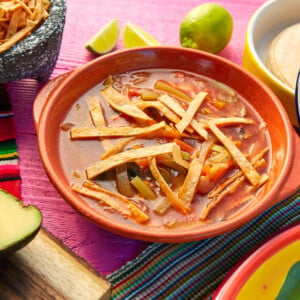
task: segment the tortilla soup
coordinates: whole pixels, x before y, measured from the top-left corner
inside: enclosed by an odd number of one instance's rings
[[[179,70],[159,69],[149,69],[110,76],[86,93],[74,104],[61,125],[60,144],[60,152],[64,169],[68,176],[73,191],[81,195],[87,203],[102,214],[140,226],[174,228],[182,228],[226,220],[260,198],[260,194],[269,178],[271,147],[268,129],[266,124],[250,104],[234,90],[222,83],[200,75]]]

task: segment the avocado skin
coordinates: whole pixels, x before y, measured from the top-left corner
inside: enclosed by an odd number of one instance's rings
[[[0,248],[0,260],[4,258],[18,250],[24,247],[35,238],[35,237],[40,230],[42,226],[42,222],[43,218],[41,211],[36,207],[32,205],[26,206],[23,205],[22,201],[11,194],[5,190],[4,190],[0,188],[0,199],[2,195],[2,197],[6,197],[11,198],[12,201],[15,201],[21,203],[24,207],[24,209],[28,208],[32,208],[36,210],[39,215],[40,219],[39,225],[36,229],[25,236],[21,239],[16,241],[15,243],[5,248]]]
[[[42,227],[40,225],[37,229],[28,236],[20,241],[17,242],[13,245],[3,249],[0,249],[0,260],[19,250],[24,247],[33,240]]]
[[[15,45],[3,53],[0,54],[0,83],[3,83],[25,79],[35,79],[39,81],[45,81],[52,73],[56,63],[60,49],[62,36],[65,22],[66,8],[65,0],[52,0],[49,10],[49,16],[34,32],[24,39],[15,44]]]

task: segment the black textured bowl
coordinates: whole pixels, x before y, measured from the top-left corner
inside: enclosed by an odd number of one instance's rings
[[[65,0],[52,0],[49,10],[49,16],[34,32],[24,39],[20,41],[8,50],[0,55],[0,82],[3,83],[29,78],[35,79],[39,81],[44,81],[50,76],[55,66],[58,56],[60,48],[62,35],[65,22],[66,6]]]

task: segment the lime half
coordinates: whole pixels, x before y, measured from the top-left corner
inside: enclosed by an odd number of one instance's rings
[[[110,21],[105,25],[86,43],[85,47],[89,50],[97,54],[104,54],[109,52],[116,46],[118,39],[120,30],[118,20],[114,19]]]
[[[130,23],[126,23],[123,34],[123,43],[125,48],[129,48],[147,46],[156,46],[161,44],[152,36],[150,34],[146,32],[136,25]]]

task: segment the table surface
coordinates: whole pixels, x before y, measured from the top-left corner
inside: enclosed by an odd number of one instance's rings
[[[31,79],[9,84],[15,117],[17,145],[20,158],[19,162],[22,181],[21,186],[22,199],[26,203],[37,205],[43,213],[43,226],[55,235],[77,254],[81,256],[98,271],[105,275],[113,272],[130,260],[134,259],[149,243],[138,241],[113,234],[96,226],[78,214],[61,198],[48,179],[43,167],[38,153],[37,140],[32,114],[32,106],[36,94],[39,88],[39,84]],[[101,0],[91,0],[87,1],[67,0],[67,15],[60,53],[52,78],[69,71],[96,57],[84,48],[85,42],[101,27],[112,18],[118,19],[122,29],[126,22],[134,23],[153,35],[164,45],[180,46],[179,39],[179,28],[182,18],[189,10],[206,1],[192,0],[132,0],[128,1],[122,0],[107,1]],[[265,0],[250,0],[246,1],[232,0],[218,0],[218,2],[230,11],[234,20],[234,30],[231,42],[219,55],[227,58],[240,65],[247,23],[254,12]],[[116,49],[123,49],[123,44],[120,38]]]

